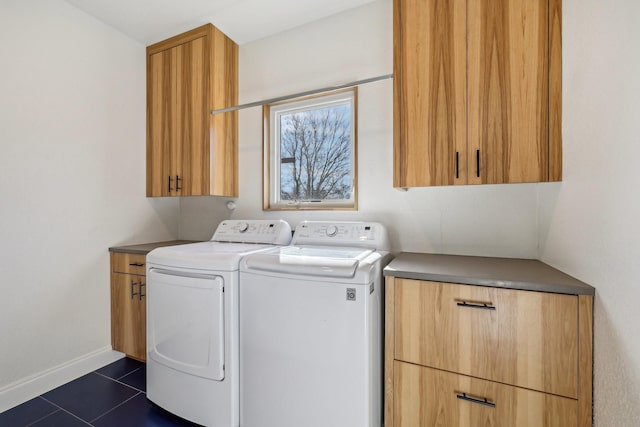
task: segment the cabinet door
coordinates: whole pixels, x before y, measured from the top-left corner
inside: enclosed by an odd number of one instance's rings
[[[169,190],[170,184],[174,189],[176,185],[170,183],[169,179],[173,173],[171,162],[174,128],[176,124],[173,119],[176,102],[174,87],[176,83],[173,67],[171,51],[167,50],[148,56],[147,61],[147,163],[147,197],[168,196],[173,194]]]
[[[549,181],[549,15],[548,0],[475,0],[468,2],[468,105],[469,183],[481,184]]]
[[[209,90],[209,68],[205,53],[205,47],[211,41],[206,37],[201,37],[171,49],[172,59],[175,65],[175,73],[176,79],[175,88],[176,110],[173,118],[175,125],[175,132],[173,136],[174,146],[172,153],[172,159],[174,163],[174,173],[178,178],[179,189],[176,195],[187,196],[208,194],[209,176],[209,135],[208,128],[210,112],[208,107],[207,94]]]
[[[466,184],[466,22],[466,0],[395,0],[394,9],[394,187],[404,187],[459,184]]]
[[[578,302],[576,296],[517,290],[401,279],[395,279],[395,359],[554,394],[577,398],[578,362]]]
[[[208,134],[209,112],[207,101],[209,68],[205,56],[205,45],[209,42],[205,36],[151,55],[148,60],[148,115],[147,170],[147,196],[177,196],[202,195],[208,193],[209,173],[209,147]]]
[[[111,273],[111,314],[112,346],[114,350],[121,351],[129,356],[142,361],[146,360],[146,299],[144,295],[146,291],[146,283],[145,276],[140,276],[127,274]],[[143,296],[139,296],[141,291]]]
[[[452,373],[395,361],[394,366],[394,427],[480,427],[484,426],[507,427],[568,427],[577,425],[577,401],[567,398],[510,386]]]

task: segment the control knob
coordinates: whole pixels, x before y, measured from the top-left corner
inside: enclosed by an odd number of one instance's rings
[[[326,230],[326,235],[330,237],[332,237],[336,235],[338,231],[338,228],[334,225],[329,225]]]
[[[243,233],[247,231],[249,227],[249,224],[245,222],[246,223],[240,223],[238,226],[238,231],[241,233]]]

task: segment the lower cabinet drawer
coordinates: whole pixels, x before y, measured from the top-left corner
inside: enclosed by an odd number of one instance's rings
[[[121,273],[141,275],[146,275],[146,255],[142,254],[118,253],[111,253],[111,259],[112,273]]]
[[[578,367],[578,296],[402,279],[395,279],[395,352],[394,359],[520,387],[577,399]]]
[[[403,362],[394,361],[394,427],[478,427],[483,426],[506,427],[568,427],[577,425],[578,407],[577,400],[520,388]]]

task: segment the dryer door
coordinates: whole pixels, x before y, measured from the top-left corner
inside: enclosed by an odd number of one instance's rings
[[[147,276],[147,342],[148,356],[157,362],[179,371],[214,380],[224,380],[224,306],[223,279],[218,276],[201,274],[187,275],[183,273],[166,270],[151,268]]]

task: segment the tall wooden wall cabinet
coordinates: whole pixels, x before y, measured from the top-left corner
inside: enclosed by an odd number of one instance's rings
[[[203,195],[238,196],[237,138],[238,125],[236,112],[211,115],[209,111],[236,105],[238,94],[238,46],[210,23],[195,29],[147,47],[147,196],[188,196]]]
[[[561,0],[394,0],[394,187],[407,187],[443,185],[559,181],[562,173],[561,132]]]

